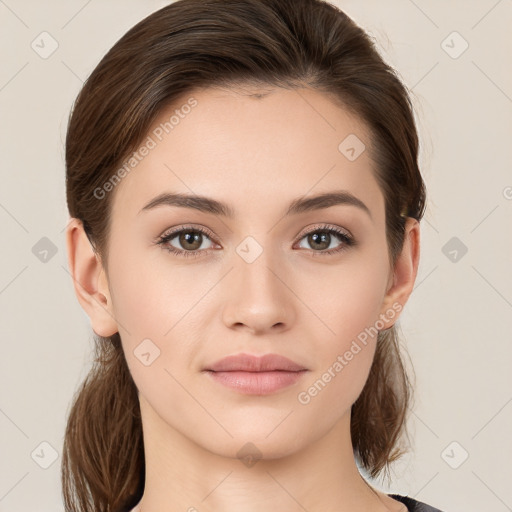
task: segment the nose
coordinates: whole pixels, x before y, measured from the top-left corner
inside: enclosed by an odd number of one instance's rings
[[[235,254],[234,267],[225,281],[226,299],[223,311],[223,321],[228,328],[240,330],[246,330],[254,334],[262,334],[286,330],[290,328],[294,321],[296,312],[294,302],[294,296],[287,282],[290,278],[283,265],[277,265],[269,250],[264,250],[256,260],[249,262]]]

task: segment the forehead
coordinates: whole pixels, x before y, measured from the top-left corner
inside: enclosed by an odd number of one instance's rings
[[[368,152],[370,144],[369,131],[363,123],[336,103],[327,95],[308,89],[293,90],[274,88],[215,89],[197,90],[184,96],[160,113],[142,142],[137,160],[116,188],[114,202],[131,211],[124,214],[137,213],[150,199],[163,192],[168,191],[209,196],[231,205],[234,211],[241,213],[250,206],[256,208],[271,204],[280,206],[299,196],[336,189],[345,189],[357,196],[373,210],[383,209],[383,200],[374,175],[373,163]]]

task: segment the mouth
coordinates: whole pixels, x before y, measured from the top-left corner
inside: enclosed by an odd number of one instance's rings
[[[221,359],[203,370],[213,380],[242,394],[259,395],[270,394],[294,384],[304,376],[309,370],[303,366],[283,356],[275,354],[267,354],[263,356],[254,356],[247,354],[238,354]]]

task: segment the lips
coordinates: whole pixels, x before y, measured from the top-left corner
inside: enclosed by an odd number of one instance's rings
[[[272,394],[297,383],[308,371],[305,367],[283,356],[275,354],[268,354],[261,356],[254,356],[247,354],[238,354],[223,358],[210,366],[204,369],[205,374],[210,378],[238,393],[249,395],[267,395]]]
[[[266,354],[262,356],[254,356],[242,353],[226,357],[205,368],[206,371],[221,372],[264,372],[277,371],[298,372],[306,369],[305,367],[283,356],[276,354]]]

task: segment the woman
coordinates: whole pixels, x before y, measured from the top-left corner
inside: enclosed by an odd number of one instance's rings
[[[336,7],[317,0],[179,0],[141,21],[114,45],[88,79],[78,97],[70,119],[66,141],[67,197],[71,219],[67,229],[68,259],[78,300],[90,318],[96,338],[96,362],[75,398],[69,417],[63,451],[62,481],[66,510],[118,512],[307,510],[368,511],[438,510],[407,497],[382,493],[371,486],[361,472],[375,478],[400,456],[411,389],[399,352],[396,322],[414,286],[419,260],[419,224],[425,208],[425,188],[417,165],[418,139],[407,91],[389,66],[384,63],[366,34]]]

